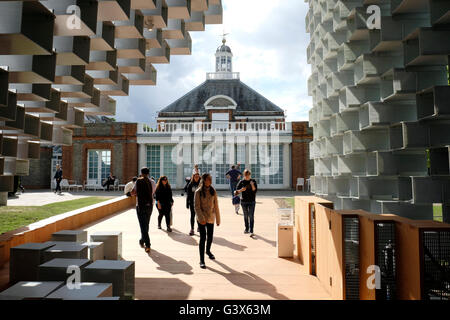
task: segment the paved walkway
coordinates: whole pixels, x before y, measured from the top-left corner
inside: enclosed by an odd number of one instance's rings
[[[151,220],[150,234],[152,245],[152,252],[148,256],[138,244],[139,232],[135,209],[128,210],[96,224],[87,227],[88,232],[121,230],[123,234],[123,258],[136,261],[136,299],[329,299],[329,295],[314,276],[308,276],[296,259],[282,259],[277,257],[276,242],[276,205],[272,196],[262,194],[258,199],[255,216],[255,239],[243,234],[243,215],[236,216],[230,198],[221,196],[219,202],[222,218],[222,226],[216,227],[212,251],[216,257],[215,262],[206,258],[207,270],[199,268],[198,235],[191,237],[187,235],[189,228],[189,213],[185,206],[185,197],[175,196],[173,234],[157,228],[157,211],[154,211]]]

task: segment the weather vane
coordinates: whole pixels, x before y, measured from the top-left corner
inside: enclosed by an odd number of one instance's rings
[[[221,35],[223,39],[222,40],[223,44],[227,43],[226,42],[226,36],[230,34],[231,33],[225,33],[225,30],[223,30],[223,34]]]

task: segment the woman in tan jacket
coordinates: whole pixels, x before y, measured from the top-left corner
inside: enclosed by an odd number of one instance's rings
[[[218,227],[220,224],[220,214],[216,190],[212,186],[212,179],[209,173],[203,174],[198,188],[195,192],[194,199],[195,212],[199,228],[200,236],[199,248],[200,256],[200,267],[204,269],[206,268],[204,259],[205,249],[205,241],[206,243],[206,253],[210,259],[215,259],[214,255],[210,251],[213,239],[214,225],[215,221]]]

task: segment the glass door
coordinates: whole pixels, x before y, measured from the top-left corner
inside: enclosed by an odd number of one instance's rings
[[[87,177],[88,183],[93,184],[100,184],[109,176],[111,168],[111,150],[88,150],[88,154]]]

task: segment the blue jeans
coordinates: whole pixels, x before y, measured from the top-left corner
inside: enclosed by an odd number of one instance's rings
[[[234,195],[235,190],[236,192],[237,183],[239,182],[235,181],[231,181],[230,179],[229,186],[230,184],[230,190],[233,198]]]
[[[150,219],[152,212],[153,207],[151,206],[147,206],[142,208],[138,206],[137,205],[136,210],[141,232],[141,236],[140,243],[146,245],[144,246],[149,247],[151,246],[149,234],[149,225]]]
[[[241,202],[242,210],[243,208],[245,226],[245,230],[251,232],[249,233],[253,233],[254,227],[254,214],[256,202]]]

